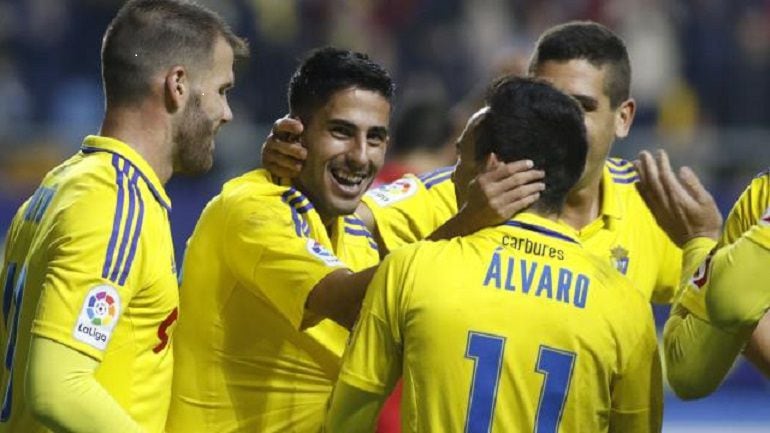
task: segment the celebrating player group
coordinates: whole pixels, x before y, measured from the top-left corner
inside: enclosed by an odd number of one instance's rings
[[[78,152],[49,172],[15,215],[6,238],[0,278],[2,297],[0,392],[0,432],[185,432],[373,432],[388,397],[399,407],[402,432],[661,432],[664,371],[675,394],[686,400],[715,391],[738,356],[742,355],[770,375],[770,289],[764,265],[770,257],[770,173],[755,177],[724,223],[714,201],[689,167],[674,172],[664,151],[642,152],[635,162],[611,157],[613,141],[628,135],[635,115],[629,58],[624,42],[609,29],[595,22],[568,22],[545,31],[534,46],[526,77],[502,76],[488,84],[485,99],[457,139],[457,164],[427,173],[408,174],[389,184],[369,189],[387,157],[396,87],[387,69],[366,54],[327,46],[309,51],[288,80],[288,114],[276,121],[262,148],[263,166],[226,182],[200,215],[177,276],[169,220],[172,204],[163,186],[174,173],[202,174],[211,168],[215,135],[233,116],[226,96],[235,83],[234,63],[248,55],[249,47],[215,12],[185,0],[129,0],[118,12],[104,34],[101,64],[106,110],[99,134],[85,137]],[[659,353],[650,302],[673,304]]]

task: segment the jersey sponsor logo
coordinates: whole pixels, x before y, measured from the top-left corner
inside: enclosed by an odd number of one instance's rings
[[[73,335],[75,339],[100,350],[105,350],[120,314],[120,298],[116,289],[108,285],[100,285],[91,289],[86,296],[80,314],[73,330]]]
[[[338,266],[344,266],[341,260],[336,257],[335,255],[322,245],[313,239],[308,239],[306,245],[308,252],[320,260],[327,265],[331,267]]]
[[[417,192],[418,188],[416,180],[412,178],[402,178],[388,184],[383,185],[368,192],[367,195],[374,200],[376,204],[382,207],[388,206],[406,199],[412,196]]]
[[[627,274],[628,268],[629,263],[628,250],[619,245],[610,250],[611,255],[610,257],[611,263],[619,272],[625,275]]]

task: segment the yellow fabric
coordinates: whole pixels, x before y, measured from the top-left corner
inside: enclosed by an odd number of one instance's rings
[[[681,396],[687,398],[703,397],[716,389],[750,336],[749,323],[758,319],[770,303],[770,292],[756,282],[767,281],[770,277],[763,276],[768,258],[767,227],[760,223],[770,204],[770,176],[763,174],[754,179],[735,204],[726,221],[722,235],[715,248],[713,241],[696,239],[685,245],[684,266],[685,273],[680,294],[664,329],[664,352],[667,364],[667,377],[673,389]],[[722,321],[714,324],[709,310],[716,313]]]
[[[610,264],[628,277],[646,298],[656,303],[671,303],[681,278],[682,253],[659,226],[636,190],[634,183],[638,178],[635,170],[629,162],[610,157],[606,162],[602,184],[601,216],[578,232],[578,237],[586,249]],[[439,171],[419,177],[408,175],[398,181],[368,193],[364,200],[371,210],[382,238],[389,250],[424,239],[456,213],[457,209],[454,187],[449,171]]]
[[[304,309],[307,296],[316,284],[332,271],[346,267],[357,272],[378,263],[379,255],[371,235],[355,215],[338,218],[329,236],[319,216],[307,199],[296,189],[275,184],[265,170],[256,170],[227,182],[221,193],[207,205],[188,244],[181,287],[181,316],[175,339],[176,363],[172,402],[167,429],[171,433],[252,431],[265,432],[316,432],[322,424],[326,402],[336,379],[348,332],[330,320],[322,320],[308,329],[299,331],[302,320],[312,319]]]
[[[32,338],[27,378],[27,398],[37,418],[57,432],[98,433],[109,431],[132,433],[141,433],[146,432],[116,402],[95,379],[94,372],[98,366],[97,361],[71,348],[41,337]]]
[[[13,391],[5,402],[9,420],[0,424],[0,432],[34,431],[40,427],[32,420],[24,399],[24,375],[31,335],[44,337],[84,353],[101,362],[95,376],[105,390],[138,422],[149,432],[162,432],[169,400],[173,360],[169,342],[178,303],[178,292],[168,216],[169,202],[162,186],[148,164],[126,144],[104,137],[88,136],[80,152],[48,173],[35,193],[18,211],[13,221],[0,279],[3,295],[2,347],[13,352],[12,369],[3,368],[0,382],[3,396],[13,380]]]
[[[525,223],[526,228],[504,225],[483,230],[470,236],[436,243],[424,242],[398,250],[384,260],[370,286],[340,374],[340,381],[370,393],[386,395],[403,373],[402,427],[405,432],[428,431],[464,431],[474,376],[478,377],[495,369],[479,367],[491,359],[470,349],[471,332],[504,340],[501,372],[498,377],[491,431],[533,431],[541,392],[549,368],[540,365],[539,357],[548,351],[574,354],[559,431],[614,431],[637,432],[658,431],[661,422],[662,386],[654,326],[647,301],[617,272],[573,241],[575,234],[571,229],[525,212],[513,218],[514,224]],[[351,403],[332,402],[332,407],[343,407]]]
[[[426,238],[457,212],[457,207],[454,184],[451,178],[454,166],[438,169],[418,177],[410,174],[393,182],[371,190],[364,196],[363,201],[370,209],[376,221],[378,230],[386,247],[390,251]]]

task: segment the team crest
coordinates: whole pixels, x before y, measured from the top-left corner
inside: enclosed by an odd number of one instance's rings
[[[121,305],[121,299],[116,289],[109,285],[100,285],[91,289],[86,296],[82,306],[80,314],[73,330],[73,338],[100,350],[105,350],[120,315]]]
[[[379,206],[384,207],[401,201],[412,196],[417,192],[418,188],[416,180],[412,178],[406,177],[397,180],[391,183],[383,185],[368,192],[366,194],[376,202]]]
[[[629,263],[628,250],[619,245],[610,251],[611,255],[610,259],[613,266],[621,273],[625,275],[627,272]]]
[[[327,265],[331,267],[344,266],[341,260],[335,256],[335,255],[322,245],[313,239],[308,239],[306,245],[308,252],[320,260]]]

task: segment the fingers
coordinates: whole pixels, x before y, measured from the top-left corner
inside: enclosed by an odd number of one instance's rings
[[[263,150],[262,160],[263,166],[269,170],[273,174],[279,177],[292,178],[297,177],[302,168],[304,162],[297,159],[286,155],[272,148],[266,146]]]
[[[703,185],[698,177],[690,167],[684,166],[679,170],[679,177],[681,180],[684,187],[693,198],[699,203],[706,203],[713,202],[713,198],[706,188]]]
[[[265,147],[287,156],[295,158],[299,160],[305,160],[307,156],[307,151],[300,141],[300,138],[304,128],[302,124],[299,120],[289,117],[283,117],[275,122],[266,142]]]
[[[636,187],[650,208],[663,206],[668,207],[668,200],[660,178],[657,164],[652,155],[647,151],[642,151],[639,155],[639,165],[637,168],[640,175],[640,180]]]

